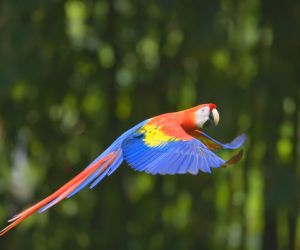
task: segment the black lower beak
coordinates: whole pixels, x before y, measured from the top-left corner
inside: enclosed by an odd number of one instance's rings
[[[203,127],[214,126],[215,126],[213,114],[210,110],[209,119],[204,123]]]

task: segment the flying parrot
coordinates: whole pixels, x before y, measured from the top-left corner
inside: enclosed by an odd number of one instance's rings
[[[222,144],[200,130],[207,126],[212,125],[216,126],[219,121],[219,114],[214,103],[204,104],[192,108],[177,112],[163,114],[146,120],[133,127],[124,133],[118,138],[80,173],[56,191],[44,199],[20,213],[14,216],[9,220],[10,224],[0,232],[0,237],[6,233],[31,215],[37,212],[42,213],[62,200],[66,198],[70,198],[86,186],[93,188],[105,177],[110,175],[118,169],[124,160],[128,165],[135,170],[145,172],[149,174],[184,174],[189,173],[195,175],[200,171],[207,173],[211,173],[211,168],[216,168],[223,167],[237,163],[241,160],[243,152],[242,150],[226,161],[215,154],[212,150],[227,149],[236,149],[241,147],[247,137],[243,134],[237,137],[231,142],[227,144]]]

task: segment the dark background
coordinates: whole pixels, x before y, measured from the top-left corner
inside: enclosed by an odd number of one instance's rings
[[[127,0],[95,1],[25,0],[1,0],[0,6],[0,223],[3,228],[10,216],[49,194],[79,172],[119,135],[138,122],[161,113],[183,109],[211,101],[217,104],[221,117],[219,127],[206,130],[210,135],[226,143],[242,132],[247,132],[246,155],[241,163],[230,168],[217,170],[212,174],[165,176],[151,176],[133,171],[125,164],[114,174],[90,192],[87,188],[72,199],[66,200],[42,215],[35,215],[0,239],[0,249],[28,249],[32,250],[55,249],[270,249],[300,249],[299,183],[300,179],[299,147],[300,129],[299,121],[300,73],[300,1],[258,0],[145,1]],[[223,152],[222,157],[228,158],[231,152]]]

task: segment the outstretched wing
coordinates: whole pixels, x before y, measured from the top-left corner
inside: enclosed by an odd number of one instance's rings
[[[197,130],[189,132],[190,135],[199,140],[208,148],[212,150],[225,149],[236,149],[240,148],[243,144],[246,138],[246,134],[242,134],[238,136],[233,140],[229,143],[225,144],[223,144],[220,142],[207,135],[207,134],[201,131]]]
[[[138,171],[143,171],[150,174],[182,174],[186,173],[197,174],[199,170],[207,173],[211,172],[211,167],[216,168],[227,164],[231,164],[231,158],[227,163],[222,159],[211,151],[202,142],[195,139],[186,133],[176,121],[167,121],[158,125],[156,125],[150,121],[138,130],[134,134],[124,141],[122,146],[124,158],[132,168]]]

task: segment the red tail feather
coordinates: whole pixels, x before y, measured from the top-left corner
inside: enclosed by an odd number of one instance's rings
[[[52,194],[36,204],[32,206],[20,213],[14,216],[9,220],[10,223],[7,227],[0,231],[0,237],[6,233],[20,223],[25,219],[40,209],[48,204],[48,203],[53,202],[52,206],[67,197],[73,191],[85,180],[93,173],[102,166],[102,172],[110,165],[117,155],[115,152],[110,153],[110,154],[91,165],[85,169],[64,185]]]

